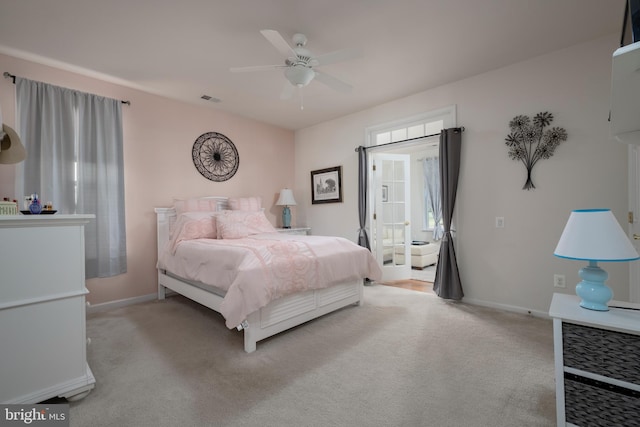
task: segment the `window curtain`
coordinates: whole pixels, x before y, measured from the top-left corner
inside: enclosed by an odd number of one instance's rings
[[[59,213],[70,214],[93,214],[97,217],[85,226],[86,278],[107,277],[126,273],[126,249],[124,203],[123,147],[121,101],[115,100],[16,77],[16,93],[19,130],[27,152],[27,157],[17,170],[16,191],[19,195],[38,193],[42,201],[52,201]]]
[[[432,210],[435,224],[433,231],[433,240],[437,241],[441,239],[443,235],[441,197],[439,167],[439,159],[434,157],[423,159],[424,191],[424,222],[428,227],[428,208]]]
[[[367,204],[367,187],[368,183],[367,160],[367,155],[365,147],[359,146],[357,150],[358,152],[358,163],[359,167],[358,176],[358,197],[359,219],[358,244],[371,250],[370,243],[366,229],[366,220],[367,212],[366,208]]]
[[[444,231],[439,254],[434,285],[434,291],[440,298],[459,300],[464,297],[458,268],[451,227],[457,192],[461,152],[461,128],[451,128],[441,131],[440,138],[439,156],[440,162],[440,174],[442,201],[442,211]]]

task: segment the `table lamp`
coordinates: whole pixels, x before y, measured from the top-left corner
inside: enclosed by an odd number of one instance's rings
[[[3,123],[2,114],[0,109],[0,164],[16,164],[26,159],[26,152],[24,146],[15,130]]]
[[[588,266],[582,268],[578,273],[582,280],[576,287],[576,293],[581,299],[580,306],[584,308],[599,311],[608,311],[607,302],[614,296],[611,290],[605,283],[609,275],[596,264],[600,262],[622,262],[640,259],[637,252],[627,236],[615,218],[610,209],[584,209],[572,211],[555,250],[554,255],[561,258],[588,261]]]
[[[279,206],[284,206],[282,216],[283,228],[287,229],[291,227],[291,214],[289,206],[295,206],[296,202],[294,198],[292,190],[286,188],[281,190],[279,198],[275,204]]]

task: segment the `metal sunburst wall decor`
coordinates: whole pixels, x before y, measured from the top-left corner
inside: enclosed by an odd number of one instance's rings
[[[553,127],[545,131],[544,128],[550,124],[553,120],[553,115],[548,112],[542,112],[535,115],[532,121],[528,116],[523,115],[519,115],[509,122],[509,126],[512,132],[506,137],[505,142],[509,149],[508,155],[513,160],[521,161],[525,166],[527,170],[527,179],[523,189],[529,190],[536,188],[532,181],[532,169],[539,160],[551,158],[559,144],[567,140],[567,133],[565,129],[558,127]]]
[[[237,149],[230,139],[221,133],[213,132],[207,132],[198,137],[193,145],[192,154],[193,161],[196,168],[204,177],[212,181],[220,182],[228,180],[235,175],[239,166],[239,155]]]

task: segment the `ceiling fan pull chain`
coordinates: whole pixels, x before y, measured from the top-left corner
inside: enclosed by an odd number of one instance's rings
[[[300,109],[302,110],[304,109],[303,102],[303,92],[302,88],[299,88],[300,98]]]

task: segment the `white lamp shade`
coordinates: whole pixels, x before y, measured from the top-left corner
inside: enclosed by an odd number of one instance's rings
[[[572,211],[553,255],[563,258],[579,260],[610,262],[618,262],[636,260],[640,257],[622,228],[615,218],[610,209],[586,209]]]
[[[281,206],[295,206],[296,202],[294,198],[293,193],[291,189],[285,189],[287,188],[283,189],[282,189],[280,193],[279,198],[276,203],[276,205]]]
[[[17,133],[10,127],[4,124],[0,124],[0,164],[16,164],[26,159],[26,151]]]

